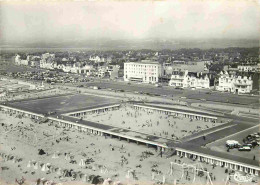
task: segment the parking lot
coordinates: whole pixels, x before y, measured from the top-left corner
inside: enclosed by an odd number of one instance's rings
[[[236,156],[252,159],[253,159],[255,155],[257,161],[258,159],[259,161],[259,153],[260,151],[259,146],[257,146],[250,151],[238,151],[238,148],[230,149],[229,152],[227,151],[226,142],[228,140],[235,140],[239,142],[241,144],[243,144],[243,139],[250,134],[257,132],[259,132],[259,125],[257,126],[238,133],[229,137],[227,137],[223,139],[217,140],[218,141],[205,145],[208,147],[212,150],[221,152],[229,154]]]

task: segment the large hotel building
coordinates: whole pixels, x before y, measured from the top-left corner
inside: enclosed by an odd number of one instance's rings
[[[128,62],[124,63],[124,80],[127,81],[135,81],[147,83],[156,83],[158,82],[160,77],[161,77],[162,71],[162,66],[159,62],[147,60],[143,60],[139,62]]]

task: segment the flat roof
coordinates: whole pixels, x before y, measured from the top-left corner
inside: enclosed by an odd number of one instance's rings
[[[197,111],[187,110],[180,109],[176,108],[169,107],[169,108],[164,107],[155,105],[151,105],[143,104],[137,103],[139,104],[135,104],[137,105],[144,106],[148,108],[150,107],[155,108],[162,109],[166,111],[168,110],[172,111],[181,112],[189,114],[194,114],[206,116],[212,117],[216,117],[216,118],[218,117],[214,114],[206,113]]]
[[[118,103],[110,103],[98,105],[93,106],[85,108],[74,109],[73,111],[65,111],[61,113],[63,114],[73,114],[80,113],[86,111],[88,111],[94,109],[101,109],[107,107],[113,106],[120,105],[119,101]]]
[[[145,60],[141,60],[143,61],[133,62],[126,62],[124,63],[138,64],[161,64],[157,61]]]
[[[230,155],[232,154],[223,153],[218,151],[214,151],[207,148],[202,148],[204,147],[197,146],[190,142],[186,143],[182,143],[180,147],[179,145],[178,148],[187,150],[203,154],[211,156],[218,158],[226,159],[232,161],[245,164],[251,165],[259,168],[259,161],[257,160],[250,159],[238,156]]]
[[[56,112],[57,114],[61,114],[65,112],[72,112],[75,110],[81,110],[94,107],[105,105],[108,104],[117,103],[120,101],[110,98],[106,98],[98,96],[82,94],[70,94],[72,95],[67,95],[53,96],[44,98],[25,100],[14,101],[12,102],[6,103],[6,105],[12,107],[32,112],[39,114],[45,114],[49,112]]]

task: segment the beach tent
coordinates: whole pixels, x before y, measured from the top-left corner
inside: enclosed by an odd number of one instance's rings
[[[59,158],[58,154],[55,153],[57,152],[55,152],[52,157],[54,159]]]
[[[52,166],[50,163],[46,163],[45,167],[46,165],[46,170],[49,171],[50,171],[50,170]]]
[[[61,168],[57,168],[56,170],[56,174],[59,175],[63,174],[62,173],[62,172]]]
[[[71,159],[69,154],[66,154],[65,156],[65,160],[70,160]]]
[[[87,174],[83,174],[82,176],[82,180],[83,182],[87,182],[88,181],[88,177]]]
[[[27,167],[29,168],[33,165],[31,165],[31,161],[28,161]]]
[[[79,163],[79,166],[85,166],[85,160],[83,159],[81,159]]]
[[[47,164],[42,164],[41,171],[46,171],[47,170],[46,165]]]
[[[33,168],[37,170],[39,165],[38,162],[35,162],[33,166]]]

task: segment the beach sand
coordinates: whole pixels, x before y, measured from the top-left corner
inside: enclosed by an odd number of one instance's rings
[[[1,171],[0,178],[7,183],[14,183],[16,178],[20,180],[23,176],[27,181],[31,181],[35,182],[38,178],[42,178],[65,184],[65,182],[73,182],[74,185],[78,180],[82,185],[83,181],[78,174],[75,180],[72,176],[65,177],[57,172],[42,171],[40,166],[35,170],[32,161],[45,164],[49,163],[54,168],[66,169],[79,174],[86,174],[88,177],[92,175],[96,176],[100,175],[103,179],[110,178],[113,182],[117,181],[124,182],[124,184],[135,184],[139,181],[139,184],[151,184],[162,180],[165,175],[165,183],[171,184],[175,181],[188,184],[191,183],[192,173],[181,179],[181,168],[177,166],[174,167],[173,175],[169,175],[170,165],[171,160],[180,163],[198,164],[197,162],[186,158],[181,158],[175,155],[167,159],[164,154],[162,158],[159,153],[153,148],[148,148],[145,146],[109,138],[79,132],[75,130],[70,130],[62,128],[58,128],[51,124],[51,122],[43,123],[27,118],[20,118],[16,115],[11,115],[4,112],[0,112],[0,153],[14,156],[23,160],[19,162],[14,162],[10,160],[1,159],[0,166]],[[215,167],[214,170],[210,164],[203,164],[203,167],[208,169],[208,171],[212,172],[217,181],[222,182],[226,178],[225,169],[220,167]],[[196,177],[196,182],[206,181],[205,177]],[[39,155],[39,149],[42,149],[47,154]],[[84,166],[79,166],[82,158],[84,161]],[[154,174],[154,180],[152,180],[152,174]],[[30,160],[30,167],[27,166]],[[53,158],[54,153],[57,158]],[[87,184],[90,182],[83,182]]]

